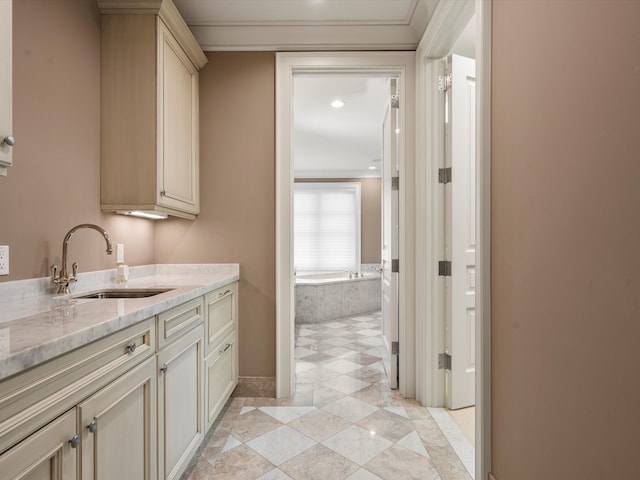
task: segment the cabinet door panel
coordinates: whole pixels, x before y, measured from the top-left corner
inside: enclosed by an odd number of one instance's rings
[[[164,470],[161,478],[173,479],[178,478],[189,459],[203,438],[202,403],[202,366],[203,352],[202,348],[203,326],[201,325],[168,346],[158,354],[158,363],[161,369],[158,394],[159,402],[159,434],[160,468]]]
[[[161,96],[162,94],[161,125],[163,148],[159,172],[162,172],[161,184],[163,193],[160,199],[160,204],[198,214],[197,155],[194,132],[197,128],[197,108],[196,104],[198,95],[197,72],[175,39],[161,24],[162,40],[160,58],[161,65],[160,74],[162,83]]]
[[[110,384],[78,406],[82,432],[83,451],[82,458],[82,480],[109,480],[113,479],[126,480],[156,479],[156,432],[155,428],[156,402],[156,366],[155,358],[151,358],[116,381]],[[90,425],[95,421],[95,427]]]
[[[207,421],[207,429],[210,428],[237,384],[237,353],[235,339],[235,331],[230,336],[225,339],[207,358],[205,362],[206,368],[206,393]]]
[[[76,434],[76,412],[74,408],[66,413],[0,456],[0,478],[8,480],[73,480],[77,478],[77,448],[72,448],[69,441]]]

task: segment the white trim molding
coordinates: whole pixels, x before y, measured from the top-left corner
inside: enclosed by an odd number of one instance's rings
[[[399,235],[400,263],[399,324],[400,358],[400,394],[411,399],[415,396],[415,279],[415,191],[414,134],[415,52],[316,52],[312,53],[276,53],[276,60],[276,393],[277,397],[290,397],[294,392],[295,385],[294,366],[294,344],[293,233],[292,224],[293,200],[292,193],[293,177],[292,140],[293,104],[293,79],[295,75],[316,74],[353,74],[371,76],[379,75],[398,78],[399,89],[404,106],[401,110],[399,141],[400,196],[399,205],[401,223]]]
[[[477,37],[476,44],[477,100],[476,120],[477,222],[478,237],[476,313],[476,461],[475,479],[487,479],[491,468],[491,395],[490,252],[491,66],[491,0],[465,0],[456,2],[440,1],[437,6],[420,43],[416,56],[416,95],[417,103],[416,130],[423,133],[416,138],[416,251],[416,349],[417,371],[416,397],[424,406],[435,407],[445,406],[445,382],[443,370],[438,370],[438,353],[444,352],[444,281],[437,276],[437,262],[444,257],[444,193],[438,182],[437,171],[444,159],[444,97],[437,87],[438,76],[443,73],[445,58],[450,52],[457,39],[475,12]]]

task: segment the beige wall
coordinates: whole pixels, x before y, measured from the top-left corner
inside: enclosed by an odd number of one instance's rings
[[[69,228],[81,223],[96,223],[107,229],[115,242],[126,243],[126,260],[132,265],[150,263],[153,259],[153,224],[147,221],[101,214],[99,206],[100,82],[100,20],[95,0],[67,0],[60,2],[45,0],[14,0],[13,5],[13,101],[15,146],[13,166],[6,177],[0,177],[0,244],[10,246],[10,275],[0,277],[1,282],[49,275],[49,264],[60,261],[62,239]],[[69,261],[78,261],[80,272],[116,267],[114,257],[106,256],[104,242],[95,231],[79,231],[69,243]]]
[[[275,95],[274,90],[275,62],[273,53],[208,53],[209,62],[200,73],[200,151],[201,213],[194,222],[172,218],[158,223],[156,229],[156,261],[160,263],[234,262],[240,264],[239,316],[240,376],[275,376],[275,128],[274,123]]]
[[[356,178],[330,179],[296,179],[295,182],[357,182],[361,183],[361,263],[381,263],[381,182],[381,178]]]
[[[493,9],[492,134],[492,352],[493,470],[497,480],[637,478],[640,383],[637,369],[640,362],[640,163],[640,1],[525,1],[497,0]]]

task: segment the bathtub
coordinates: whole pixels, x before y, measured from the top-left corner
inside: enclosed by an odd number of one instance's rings
[[[349,272],[324,272],[318,273],[307,272],[296,275],[295,280],[295,323],[315,323],[363,313],[369,313],[381,310],[381,279],[377,273],[364,273],[356,277],[349,278]]]

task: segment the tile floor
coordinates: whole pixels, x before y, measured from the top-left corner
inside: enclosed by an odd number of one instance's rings
[[[220,479],[239,480],[410,480],[472,480],[468,473],[430,413],[414,400],[404,399],[395,391],[390,390],[381,362],[380,349],[380,313],[348,317],[328,322],[296,326],[296,357],[297,387],[294,397],[287,399],[259,398],[232,398],[218,423],[209,435],[201,452],[183,478],[190,480]]]

